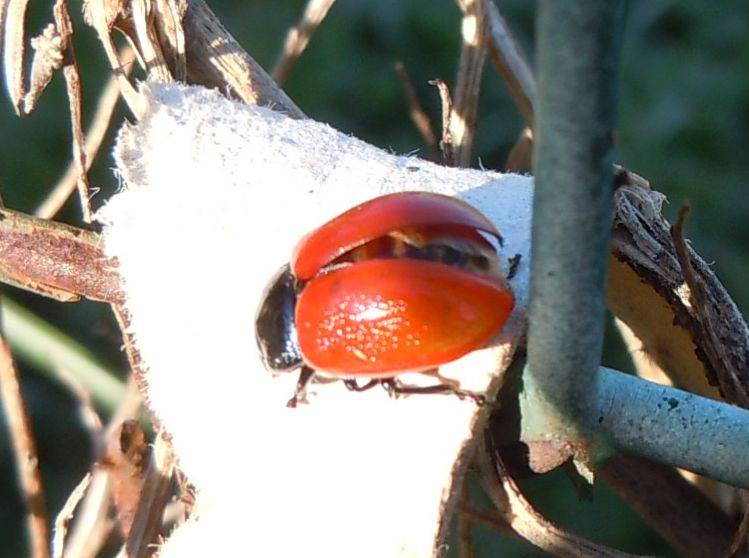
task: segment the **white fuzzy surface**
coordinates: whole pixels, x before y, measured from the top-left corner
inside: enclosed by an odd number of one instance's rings
[[[124,186],[101,210],[106,251],[119,259],[132,317],[132,328],[147,371],[150,404],[172,436],[181,467],[198,489],[198,514],[173,534],[160,551],[164,557],[224,556],[431,557],[444,499],[449,492],[456,454],[469,438],[478,407],[450,396],[413,396],[392,401],[381,389],[349,394],[339,382],[311,387],[310,404],[287,410],[284,404],[294,389],[295,376],[272,377],[260,363],[254,337],[254,316],[264,286],[303,234],[359,202],[389,192],[416,189],[456,195],[479,208],[497,224],[507,240],[502,256],[523,255],[518,274],[511,283],[518,299],[518,311],[495,348],[473,353],[441,371],[460,378],[466,388],[482,390],[497,373],[497,358],[506,359],[508,341],[518,334],[527,298],[532,180],[527,177],[441,167],[412,157],[395,156],[312,120],[296,121],[269,110],[232,103],[212,91],[194,87],[151,85],[142,89],[149,98],[150,110],[138,124],[122,129],[115,155]]]

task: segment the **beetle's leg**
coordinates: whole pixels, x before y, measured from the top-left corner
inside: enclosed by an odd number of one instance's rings
[[[454,394],[460,399],[466,398],[470,399],[480,406],[486,405],[488,402],[485,395],[483,393],[466,390],[460,388],[460,382],[454,379],[448,378],[440,374],[439,369],[434,369],[424,373],[439,380],[441,384],[451,388],[445,391]]]
[[[296,408],[298,404],[306,402],[306,388],[314,376],[316,371],[307,365],[303,365],[301,368],[293,396],[289,400],[286,406],[289,408]]]
[[[390,396],[420,394],[437,394],[452,393],[456,390],[452,386],[444,384],[436,384],[428,386],[419,386],[404,384],[393,378],[380,380],[380,383]]]
[[[426,386],[405,385],[401,383],[396,379],[385,379],[379,381],[391,396],[421,394],[445,394],[454,395],[461,399],[471,399],[477,406],[482,406],[488,403],[485,395],[481,393],[460,389],[455,386],[448,383],[443,383]]]
[[[346,388],[351,391],[356,392],[361,392],[366,391],[370,389],[381,382],[379,381],[381,380],[371,379],[364,385],[359,385],[355,379],[344,379],[343,382]]]

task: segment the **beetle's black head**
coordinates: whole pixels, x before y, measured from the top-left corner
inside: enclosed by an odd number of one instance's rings
[[[289,372],[301,366],[303,362],[297,339],[297,333],[294,318],[297,296],[297,282],[290,271],[290,267],[287,263],[276,273],[267,286],[260,303],[256,317],[256,339],[265,367],[272,372]]]

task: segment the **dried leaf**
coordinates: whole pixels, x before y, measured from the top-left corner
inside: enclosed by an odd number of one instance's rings
[[[683,273],[670,231],[670,226],[660,211],[665,196],[650,189],[649,184],[641,177],[628,173],[627,183],[620,186],[615,193],[616,214],[613,227],[611,251],[612,255],[609,284],[609,307],[641,343],[641,350],[677,387],[709,397],[721,398],[719,386],[731,385],[736,390],[749,387],[749,331],[737,307],[707,264],[691,248],[687,248],[694,275],[704,293],[704,302],[698,309],[692,302],[691,291]],[[707,312],[712,316],[714,333],[709,335],[702,317]],[[737,395],[724,392],[730,400],[737,402]],[[719,374],[731,376],[719,382]]]

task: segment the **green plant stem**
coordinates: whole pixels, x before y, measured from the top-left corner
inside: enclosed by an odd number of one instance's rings
[[[735,486],[749,488],[749,448],[746,442],[749,438],[749,410],[666,386],[657,384],[607,368],[600,368],[598,374],[598,390],[593,403],[580,418],[591,430],[595,429],[611,445],[611,449],[626,453],[633,453],[708,476]]]
[[[533,219],[532,276],[529,324],[528,359],[521,398],[524,440],[541,440],[556,436],[581,438],[584,424],[578,419],[593,402],[602,347],[609,232],[611,221],[613,180],[613,132],[616,109],[616,91],[620,25],[623,4],[617,1],[571,0],[563,2],[545,0],[540,2],[537,29],[538,87],[534,163],[536,182]]]
[[[612,143],[616,101],[616,71],[622,2],[564,1],[543,0],[540,4],[538,23],[538,85],[535,159],[536,191],[533,220],[532,279],[529,318],[528,361],[524,369],[521,395],[521,437],[534,452],[558,452],[562,461],[572,453],[579,465],[599,462],[614,451],[633,453],[690,470],[738,486],[749,488],[749,411],[598,366],[602,346],[612,187]]]
[[[48,376],[59,382],[59,376],[56,372],[62,368],[76,378],[91,395],[95,404],[108,412],[114,410],[125,394],[125,384],[114,373],[98,363],[93,355],[82,345],[10,299],[3,296],[1,314],[3,331],[13,352],[23,360],[32,365]]]

